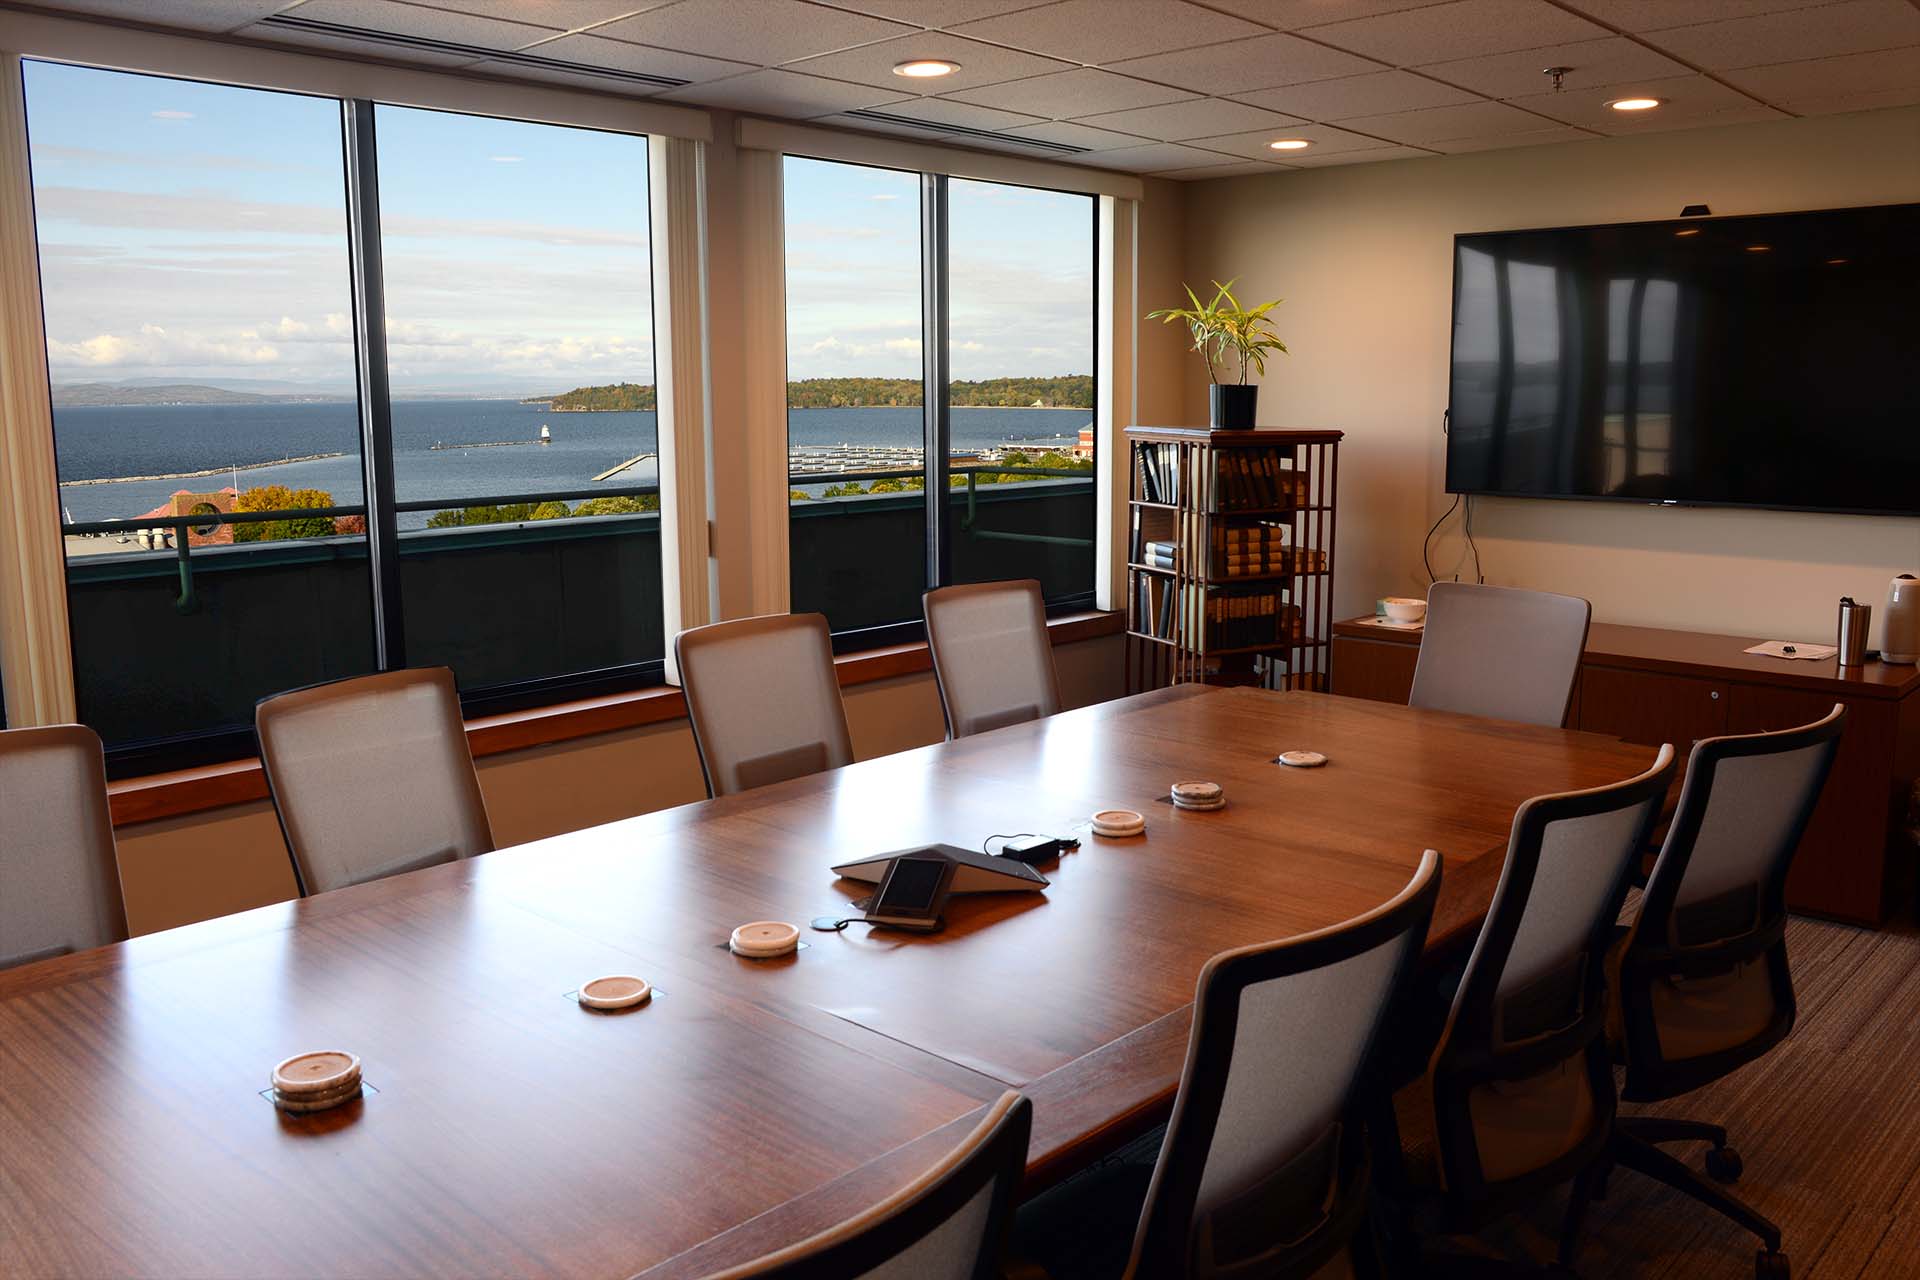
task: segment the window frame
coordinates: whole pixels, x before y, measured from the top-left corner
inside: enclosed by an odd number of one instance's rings
[[[957,176],[975,182],[1081,197],[1088,201],[1090,290],[1087,322],[1094,403],[1088,408],[1096,427],[1093,466],[1089,479],[1097,496],[1105,479],[1101,469],[1109,451],[1100,447],[1099,421],[1105,386],[1101,353],[1103,199],[1100,193],[1010,179],[1003,175],[977,177],[940,168],[903,168],[893,163],[796,148],[779,152],[783,187],[786,158],[886,170],[919,178],[923,478],[925,591],[953,585],[954,536],[949,485],[951,450],[951,314],[948,272],[950,261],[951,180]],[[923,617],[872,626],[832,630],[833,653],[848,654],[882,646],[925,641],[926,629]],[[1100,504],[1097,500],[1089,532],[1094,562],[1084,589],[1044,602],[1049,619],[1095,609],[1104,567],[1100,553]],[[781,372],[783,401],[791,372],[783,357]],[[783,456],[790,437],[782,430]],[[791,582],[791,563],[784,568]],[[791,520],[791,502],[784,513]],[[788,316],[781,314],[783,332]]]

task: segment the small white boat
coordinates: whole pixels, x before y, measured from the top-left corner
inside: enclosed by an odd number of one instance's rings
[[[538,439],[540,444],[545,445],[551,443],[551,434],[548,426],[543,423],[539,432]]]

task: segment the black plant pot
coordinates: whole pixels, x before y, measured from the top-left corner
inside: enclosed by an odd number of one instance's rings
[[[1210,388],[1210,424],[1214,429],[1241,430],[1254,430],[1258,386],[1238,384],[1212,384]]]

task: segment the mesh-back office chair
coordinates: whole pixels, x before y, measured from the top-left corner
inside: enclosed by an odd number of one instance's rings
[[[128,932],[107,792],[102,744],[95,732],[78,724],[0,731],[0,969],[124,940]]]
[[[1504,867],[1487,917],[1463,972],[1428,1072],[1436,1142],[1432,1178],[1393,1178],[1418,1223],[1443,1232],[1472,1230],[1574,1178],[1575,1188],[1563,1226],[1559,1261],[1569,1263],[1611,1133],[1616,1097],[1606,1040],[1605,957],[1635,859],[1660,811],[1675,764],[1670,744],[1641,775],[1604,787],[1532,798],[1516,812]],[[1398,1158],[1398,1136],[1386,1112],[1381,1127],[1382,1152]],[[1430,1192],[1413,1191],[1419,1182],[1433,1183]]]
[[[1384,1016],[1425,942],[1440,884],[1440,855],[1428,850],[1410,882],[1391,901],[1352,921],[1297,938],[1245,947],[1212,957],[1199,977],[1186,1066],[1137,1233],[1129,1274],[1142,1278],[1283,1280],[1316,1275],[1326,1266],[1374,1261],[1364,1231],[1369,1177],[1361,1092]]]
[[[922,600],[928,640],[950,740],[1053,715],[1061,709],[1059,684],[1046,629],[1044,601],[1040,584],[1032,579],[951,586],[926,592]]]
[[[1031,1124],[1031,1103],[1011,1090],[1000,1097],[966,1140],[940,1163],[879,1204],[807,1240],[713,1276],[708,1280],[995,1280],[1013,1196],[1025,1169]]]
[[[490,852],[494,845],[451,670],[438,667],[395,671],[330,682],[262,699],[256,706],[256,730],[264,772],[304,896]]]
[[[825,616],[815,613],[756,617],[698,627],[679,633],[674,642],[689,718],[710,796],[726,795],[850,764],[854,759]]]
[[[1647,884],[1639,915],[1624,942],[1616,988],[1626,1072],[1621,1096],[1634,1103],[1668,1100],[1718,1079],[1764,1054],[1788,1035],[1797,1013],[1785,942],[1787,872],[1833,763],[1846,712],[1838,705],[1816,723],[1785,731],[1705,739],[1695,744],[1673,822]],[[1705,1166],[1714,1179],[1732,1182],[1740,1173],[1740,1161],[1719,1125],[1657,1117],[1624,1117],[1617,1122],[1612,1158],[1699,1200],[1760,1236],[1765,1245],[1756,1266],[1761,1277],[1788,1273],[1779,1227],[1654,1143],[1705,1139],[1713,1145]]]
[[[1430,586],[1424,628],[1408,705],[1503,720],[1559,727],[1565,720],[1589,627],[1591,605],[1582,598],[1535,591],[1449,582]]]

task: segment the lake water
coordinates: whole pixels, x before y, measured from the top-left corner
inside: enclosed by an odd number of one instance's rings
[[[274,484],[327,490],[339,506],[361,502],[357,415],[351,403],[250,405],[65,407],[54,410],[62,503],[75,521],[123,518],[155,509],[178,489],[210,490],[237,483],[233,472],[203,477],[77,485],[70,481],[160,475],[337,452],[345,456],[239,470],[239,489]],[[655,413],[556,413],[544,405],[502,401],[398,401],[393,405],[396,476],[401,500],[459,500],[522,493],[654,485],[656,465],[649,459],[596,486],[592,476],[657,446]],[[920,446],[921,413],[915,408],[790,410],[790,444]],[[1017,442],[1039,445],[1071,442],[1092,412],[1037,409],[954,409],[951,441],[957,448],[976,449]],[[533,440],[544,423],[552,433],[551,445],[437,449],[432,446]],[[401,528],[424,527],[428,512],[401,516]]]

